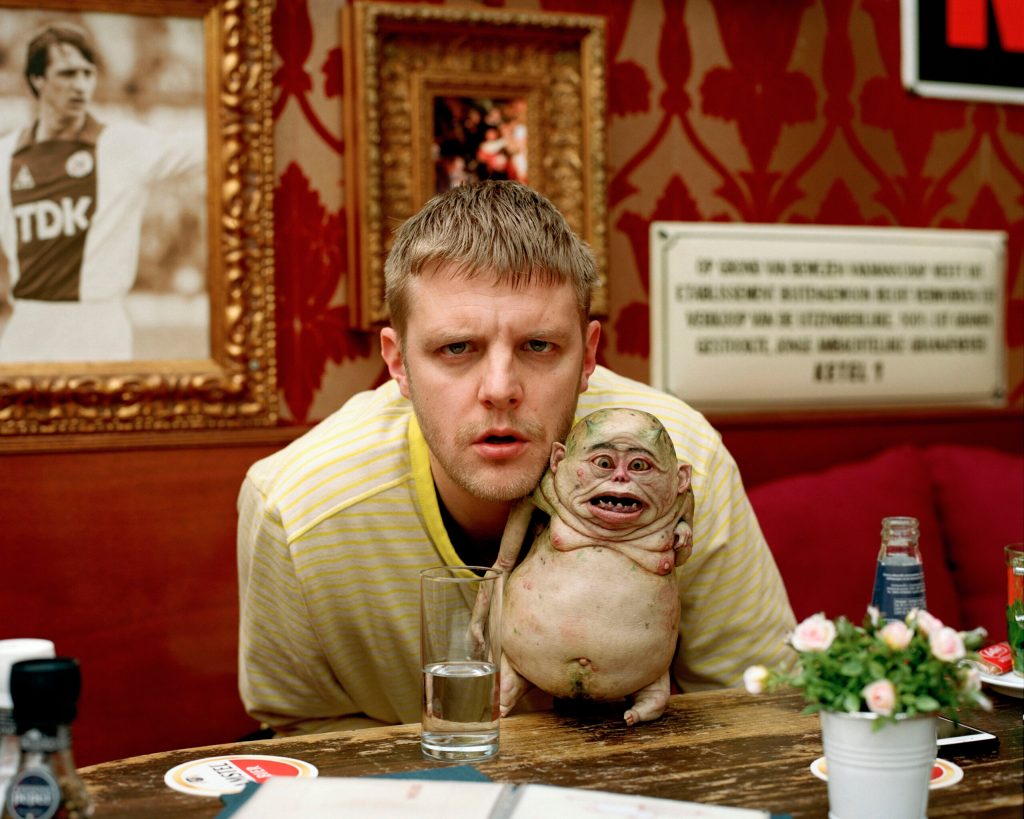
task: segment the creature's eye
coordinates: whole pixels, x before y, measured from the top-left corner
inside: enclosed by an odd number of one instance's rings
[[[594,465],[600,469],[609,470],[614,469],[614,461],[608,456],[604,455],[600,455],[593,459]]]
[[[629,464],[629,471],[636,472],[649,471],[652,467],[648,461],[640,458],[635,458]]]

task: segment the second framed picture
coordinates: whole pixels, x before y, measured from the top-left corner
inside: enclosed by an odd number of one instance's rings
[[[606,234],[604,20],[594,16],[357,2],[342,9],[344,49],[348,61],[345,69],[346,192],[349,233],[350,306],[358,326],[369,330],[387,321],[383,269],[393,230],[434,195],[459,184],[490,179],[517,179],[551,199],[594,252],[602,278],[591,308],[597,316],[607,313]]]

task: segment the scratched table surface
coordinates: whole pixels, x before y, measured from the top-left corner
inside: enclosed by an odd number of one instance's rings
[[[754,808],[801,817],[827,816],[827,785],[809,772],[810,763],[823,754],[817,715],[803,715],[800,694],[785,692],[755,696],[736,689],[673,696],[663,718],[628,729],[621,720],[622,706],[583,711],[563,709],[519,715],[502,719],[500,755],[475,766],[493,781],[597,789],[689,801]],[[360,776],[437,768],[439,764],[421,757],[417,724],[406,725],[186,749],[130,758],[83,768],[80,772],[94,798],[97,817],[163,818],[216,816],[223,806],[219,799],[178,793],[164,784],[164,773],[178,764],[203,757],[237,754],[267,754],[302,759],[315,765],[323,776]],[[963,714],[965,721],[999,736],[997,749],[946,756],[964,769],[962,782],[930,793],[928,817],[1014,817],[1024,816],[1024,759],[1022,755],[1022,700],[993,694],[994,711]]]

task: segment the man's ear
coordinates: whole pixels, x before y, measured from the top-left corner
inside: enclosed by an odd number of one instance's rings
[[[403,358],[400,340],[396,330],[391,327],[384,327],[380,333],[381,355],[387,366],[391,377],[398,383],[401,393],[404,397],[409,398],[408,377]]]
[[[584,339],[584,355],[579,390],[580,394],[585,392],[588,386],[590,375],[594,372],[597,363],[596,358],[597,348],[601,333],[601,325],[599,321],[591,320],[587,327]]]
[[[556,474],[559,463],[564,459],[566,452],[566,446],[558,441],[552,443],[552,450],[549,461],[550,471]]]

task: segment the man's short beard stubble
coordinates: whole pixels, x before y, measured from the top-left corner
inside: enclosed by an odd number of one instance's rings
[[[473,443],[484,430],[478,425],[460,423],[455,426],[453,441],[454,454],[438,446],[451,426],[444,424],[444,430],[416,411],[417,419],[428,447],[442,468],[454,483],[473,496],[488,502],[507,502],[517,500],[529,494],[535,488],[549,463],[550,445],[546,451],[537,454],[535,467],[524,473],[509,476],[507,480],[497,485],[479,477],[476,471],[465,461],[458,458],[461,454],[469,452]],[[495,425],[511,426],[525,439],[535,442],[543,437],[543,426],[539,422],[509,420],[506,414]],[[574,393],[574,399],[558,420],[553,441],[564,441],[574,422],[577,397]],[[418,404],[412,374],[407,370],[408,388],[414,412]]]

